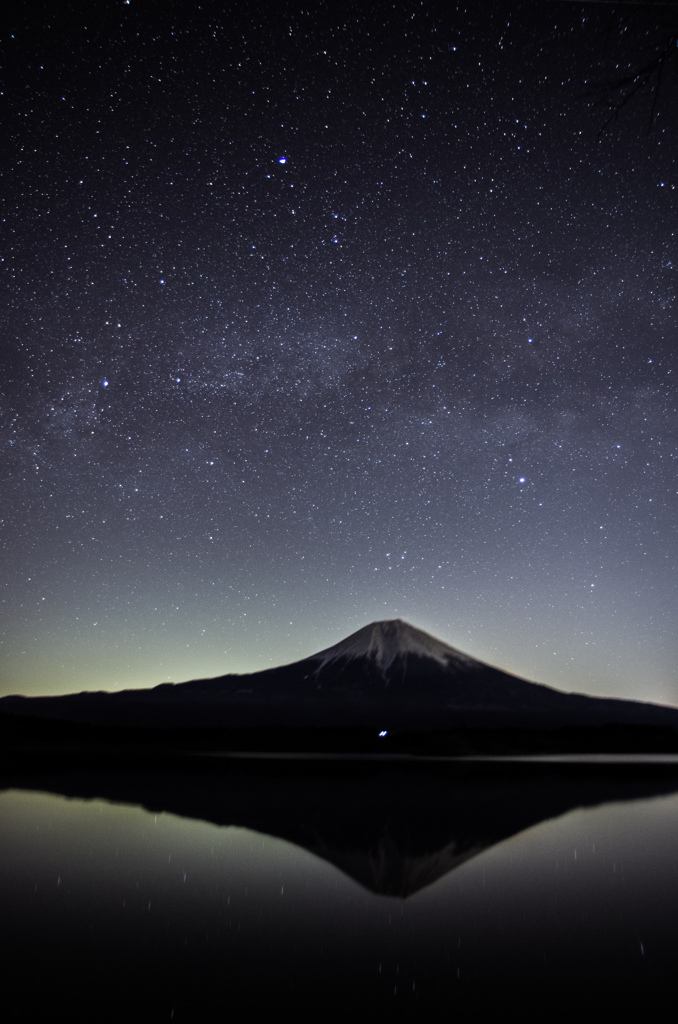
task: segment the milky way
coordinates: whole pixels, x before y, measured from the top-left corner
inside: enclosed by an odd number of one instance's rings
[[[472,655],[532,679],[570,689],[678,703],[676,623],[676,85],[667,83],[652,112],[652,90],[640,90],[609,125],[606,84],[648,59],[664,41],[667,27],[647,14],[628,32],[603,4],[558,2],[342,4],[156,4],[134,1],[67,7],[30,5],[2,29],[4,87],[2,398],[2,692],[40,693],[134,686],[258,668],[310,655],[372,620],[401,616]]]

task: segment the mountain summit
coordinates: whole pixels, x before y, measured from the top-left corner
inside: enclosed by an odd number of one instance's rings
[[[396,661],[410,657],[430,660],[445,668],[466,669],[477,663],[471,658],[440,640],[400,619],[374,622],[360,629],[339,643],[312,656],[309,660],[320,662],[317,672],[332,664],[343,660],[348,663],[362,658],[374,663],[384,677]]]

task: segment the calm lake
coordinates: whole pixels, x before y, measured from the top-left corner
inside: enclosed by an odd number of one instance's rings
[[[319,1013],[352,1006],[378,1010],[433,1009],[449,1017],[485,1003],[545,1006],[543,1001],[640,1000],[645,1003],[674,988],[678,973],[678,764],[627,762],[618,764],[487,762],[408,764],[374,762],[212,761],[160,771],[31,771],[6,768],[0,781],[2,970],[5,1020],[67,1019],[177,1021],[226,1019],[235,1006],[316,1008]]]

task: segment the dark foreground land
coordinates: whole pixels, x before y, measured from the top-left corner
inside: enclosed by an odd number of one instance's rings
[[[678,732],[672,728],[648,725],[614,724],[581,727],[571,726],[550,729],[461,727],[457,729],[423,730],[395,729],[382,734],[374,728],[269,726],[236,728],[149,728],[84,724],[0,713],[0,747],[6,754],[26,752],[39,759],[49,759],[58,752],[87,761],[103,756],[113,756],[139,763],[145,760],[153,762],[167,755],[183,753],[239,753],[407,756],[414,757],[515,756],[561,754],[641,754],[678,753]]]

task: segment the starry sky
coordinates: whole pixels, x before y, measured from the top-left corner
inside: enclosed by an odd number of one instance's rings
[[[2,177],[0,457],[0,692],[32,694],[135,687],[276,665],[312,654],[375,619],[403,617],[464,651],[520,675],[569,690],[678,703],[675,557],[677,536],[676,423],[676,83],[668,75],[657,97],[645,86],[613,118],[619,78],[648,62],[667,40],[663,16],[642,12],[626,21],[607,4],[544,0],[263,3],[19,3],[2,22]]]

